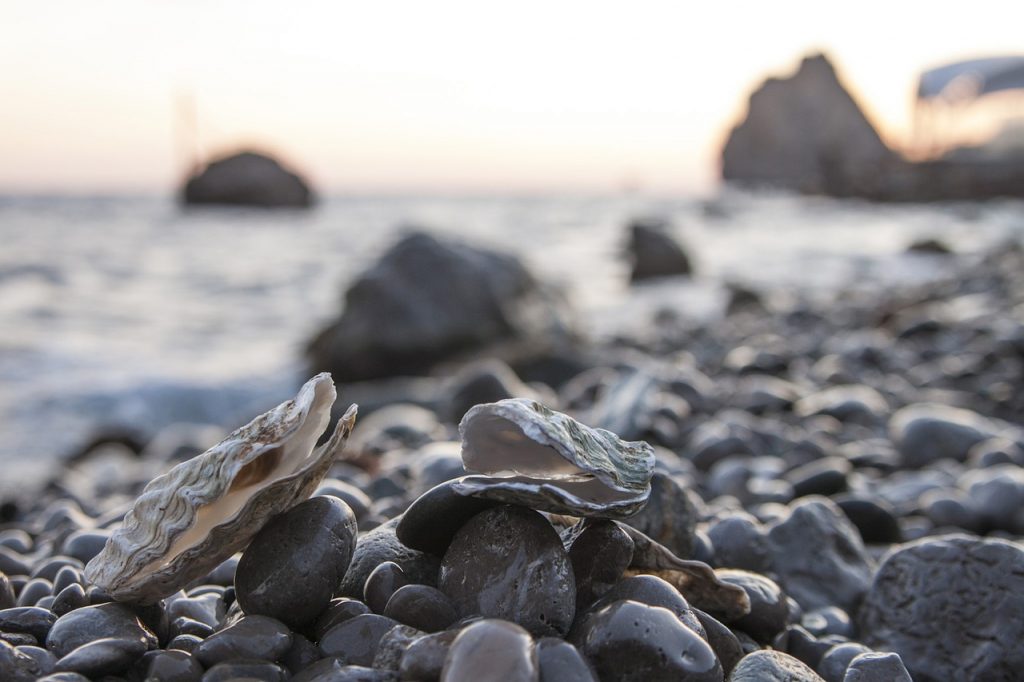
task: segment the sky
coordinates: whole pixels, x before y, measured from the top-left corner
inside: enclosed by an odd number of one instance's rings
[[[173,192],[196,154],[212,155],[246,146],[272,151],[304,174],[323,192],[615,192],[627,186],[668,193],[705,191],[716,184],[719,150],[727,132],[743,113],[748,93],[767,75],[787,75],[808,52],[826,51],[886,139],[897,145],[908,136],[916,77],[925,68],[961,58],[1024,52],[1024,3],[1004,1],[828,3],[817,1],[737,2],[522,0],[512,3],[447,0],[407,2],[172,0],[55,0],[35,2],[0,0],[0,192],[143,193]]]

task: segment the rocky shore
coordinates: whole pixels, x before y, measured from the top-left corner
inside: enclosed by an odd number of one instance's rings
[[[206,527],[193,538],[217,564],[179,586],[175,542],[188,524],[152,526],[115,567],[108,558],[144,501],[147,482],[214,444],[179,435],[152,442],[143,459],[122,445],[99,446],[59,472],[42,492],[3,501],[0,535],[0,678],[7,680],[603,680],[799,680],[837,682],[1018,679],[1024,659],[1024,389],[1024,248],[1009,243],[983,258],[926,255],[949,260],[949,278],[927,286],[880,292],[860,288],[824,300],[736,288],[722,320],[699,324],[665,310],[646,327],[599,345],[582,343],[474,361],[462,336],[455,355],[417,382],[339,384],[339,409],[378,386],[377,405],[360,404],[362,414],[340,453],[314,450],[332,463],[311,497],[245,525],[253,540],[220,561],[218,534]],[[541,427],[507,431],[508,412],[493,413],[474,431],[482,405],[515,398],[544,407],[528,418],[560,427],[546,444],[573,442],[588,456],[570,463],[528,450]],[[261,487],[276,468],[254,458],[224,479],[214,498]],[[151,573],[163,575],[168,592],[137,581]],[[499,324],[494,342],[521,339]]]

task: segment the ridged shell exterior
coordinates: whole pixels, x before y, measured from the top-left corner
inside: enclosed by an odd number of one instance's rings
[[[459,425],[463,441],[462,458],[467,471],[489,474],[508,472],[521,475],[513,477],[469,476],[453,482],[453,489],[462,494],[526,506],[559,514],[616,518],[622,518],[637,512],[648,500],[655,459],[653,449],[645,441],[629,442],[606,430],[588,427],[569,416],[555,411],[535,401],[523,399],[506,399],[498,402],[478,405],[469,410]],[[530,462],[516,462],[516,448],[489,447],[485,453],[473,437],[473,429],[490,429],[496,421],[506,430],[508,422],[525,438],[550,451],[549,474],[532,457]]]
[[[252,537],[273,517],[307,498],[318,486],[345,442],[355,422],[356,405],[350,406],[325,444],[314,450],[315,443],[327,425],[336,393],[330,375],[324,372],[310,379],[294,398],[253,420],[201,455],[180,464],[149,483],[99,555],[86,565],[85,577],[117,600],[150,603],[170,595],[202,576],[249,543]],[[195,526],[200,510],[225,496],[245,466],[278,448],[300,448],[305,451],[290,450],[301,463],[295,471],[271,482],[253,481],[252,490],[237,512],[217,522],[199,542],[170,557],[175,540]]]

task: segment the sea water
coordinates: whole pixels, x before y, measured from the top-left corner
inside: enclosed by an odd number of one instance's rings
[[[344,288],[404,231],[416,226],[519,255],[542,278],[564,288],[593,337],[638,329],[664,306],[704,320],[721,314],[725,281],[735,281],[771,291],[826,294],[841,288],[924,282],[943,274],[944,259],[906,255],[905,246],[920,238],[937,237],[970,258],[1004,239],[1024,236],[1024,202],[892,206],[775,194],[755,195],[729,191],[712,198],[587,197],[331,197],[307,211],[218,208],[185,209],[167,197],[0,197],[0,466],[0,490],[41,477],[52,464],[104,425],[131,425],[148,434],[174,422],[212,423],[231,429],[291,394],[303,378],[302,347],[316,330],[339,313]],[[625,225],[637,216],[665,217],[694,260],[697,276],[630,288]]]

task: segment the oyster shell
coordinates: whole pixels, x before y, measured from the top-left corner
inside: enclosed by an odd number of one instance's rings
[[[640,509],[648,500],[655,459],[652,447],[644,442],[627,442],[608,431],[588,427],[565,415],[528,399],[507,399],[497,402],[478,405],[469,410],[460,423],[463,464],[467,471],[486,475],[462,477],[452,483],[453,489],[460,494],[526,506],[558,514],[599,517],[626,517]]]
[[[350,433],[356,417],[356,405],[350,406],[325,444],[313,449],[328,423],[336,392],[329,373],[321,373],[306,382],[295,398],[258,417],[204,453],[182,463],[149,483],[101,552],[86,565],[85,577],[118,600],[150,603],[167,596],[205,574],[229,556],[243,548],[270,518],[308,497],[319,484]]]

